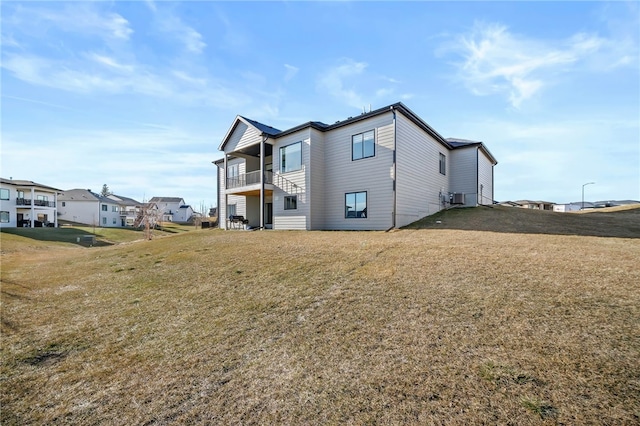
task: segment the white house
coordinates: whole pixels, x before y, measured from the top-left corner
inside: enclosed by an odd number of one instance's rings
[[[119,227],[134,226],[139,215],[141,203],[129,198],[112,194],[106,197],[86,189],[72,189],[63,192],[59,197],[59,219],[65,221],[93,226],[110,227]]]
[[[184,199],[179,197],[152,197],[149,202],[155,203],[162,212],[162,221],[179,222],[188,222],[194,214],[194,212],[190,205],[186,205]]]
[[[236,117],[219,147],[224,153],[223,158],[217,161],[219,222],[222,229],[231,227],[230,217],[241,216],[249,226],[280,229],[323,230],[383,230],[406,225],[452,204],[471,206],[493,203],[494,193],[493,167],[498,163],[483,143],[459,139],[445,139],[401,102],[331,124],[313,121],[282,131],[241,116]]]
[[[26,180],[17,180],[0,178],[0,227],[32,227],[57,226],[57,209],[58,195],[62,190]]]

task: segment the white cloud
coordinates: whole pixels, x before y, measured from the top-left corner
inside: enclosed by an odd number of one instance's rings
[[[37,34],[46,31],[52,27],[64,32],[98,36],[105,39],[116,40],[128,40],[133,31],[127,19],[117,13],[101,11],[99,3],[87,2],[75,2],[61,7],[50,8],[40,7],[26,7],[19,5],[13,9],[3,11],[7,15],[3,20],[3,24],[29,34]]]
[[[326,90],[330,95],[355,108],[361,108],[365,103],[361,95],[352,88],[345,87],[350,79],[361,75],[367,67],[367,63],[359,62],[349,59],[344,59],[341,64],[325,71],[318,81],[318,85],[322,90]]]
[[[299,69],[299,68],[288,64],[284,64],[285,70],[286,68],[286,73],[284,77],[284,81],[287,82],[291,80],[298,73]]]
[[[192,27],[186,24],[175,14],[167,10],[163,10],[155,14],[160,31],[161,31],[180,41],[189,52],[196,54],[200,54],[205,49],[207,45],[203,40],[202,35]]]
[[[525,101],[533,97],[551,83],[551,79],[554,74],[567,72],[579,64],[592,62],[595,53],[611,50],[613,45],[611,41],[592,34],[578,33],[565,40],[547,41],[524,37],[510,32],[506,26],[497,24],[476,23],[471,32],[460,36],[453,43],[443,48],[440,53],[454,51],[462,56],[463,61],[458,64],[459,68],[458,76],[472,93],[477,95],[500,94],[507,96],[511,105],[517,108]],[[628,57],[622,56],[619,60],[621,64],[629,62]]]

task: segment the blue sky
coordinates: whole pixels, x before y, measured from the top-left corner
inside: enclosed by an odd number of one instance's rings
[[[98,192],[105,182],[115,193],[141,200],[156,196],[180,196],[195,207],[215,205],[215,168],[210,162],[222,157],[217,148],[237,113],[283,130],[311,120],[331,123],[360,113],[364,106],[375,109],[400,100],[444,136],[484,141],[499,162],[495,170],[495,196],[498,200],[539,199],[557,202],[579,201],[583,183],[596,182],[586,188],[586,200],[640,199],[640,10],[638,2],[173,2],[3,2],[1,8],[2,177],[31,180],[63,189],[90,188]]]

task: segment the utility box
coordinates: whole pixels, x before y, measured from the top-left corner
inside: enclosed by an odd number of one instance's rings
[[[453,193],[452,196],[451,204],[465,204],[465,194],[463,193]]]

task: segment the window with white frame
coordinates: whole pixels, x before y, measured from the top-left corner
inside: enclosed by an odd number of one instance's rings
[[[0,222],[3,223],[8,223],[10,220],[9,212],[7,211],[0,211]]]
[[[371,130],[366,132],[358,134],[352,136],[352,160],[356,160],[375,156],[375,130]]]
[[[108,206],[106,204],[102,204],[101,206],[101,210],[106,212],[107,210],[108,212]]]
[[[0,190],[0,199],[5,200],[9,200],[10,196],[10,192],[9,189],[5,189],[3,188],[1,189]]]
[[[440,153],[439,156],[439,172],[444,175],[446,175],[446,157],[444,154]]]
[[[280,148],[280,172],[285,173],[295,171],[302,169],[302,142],[297,142]]]
[[[361,192],[345,193],[345,218],[367,218],[367,191]]]
[[[296,210],[297,208],[297,195],[292,195],[294,196],[285,196],[284,199],[284,210]]]

